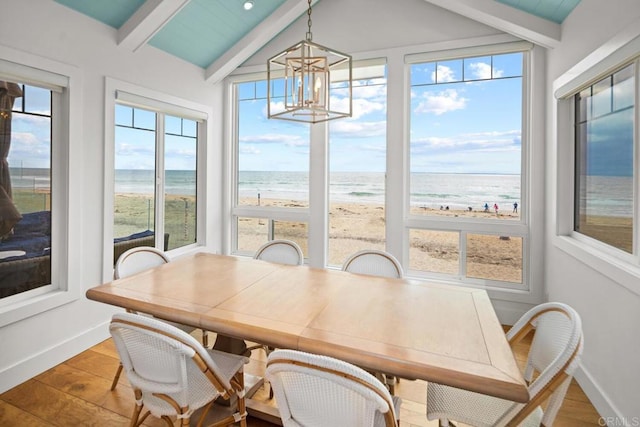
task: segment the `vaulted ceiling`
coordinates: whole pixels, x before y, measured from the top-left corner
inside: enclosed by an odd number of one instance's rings
[[[307,0],[253,0],[253,9],[244,10],[244,0],[54,0],[118,30],[118,44],[133,51],[147,44],[205,69],[207,79],[214,81],[220,80],[294,21],[307,11]],[[551,47],[560,40],[560,25],[581,0],[424,0],[427,2],[545,46]]]

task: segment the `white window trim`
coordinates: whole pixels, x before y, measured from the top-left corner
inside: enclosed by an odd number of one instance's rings
[[[531,191],[535,163],[532,159],[537,156],[534,152],[535,145],[532,141],[538,137],[532,134],[532,122],[539,110],[538,106],[532,105],[531,88],[535,78],[537,85],[543,84],[540,80],[542,60],[535,61],[542,55],[536,55],[537,50],[530,42],[516,41],[490,45],[465,47],[440,51],[411,54],[405,56],[405,74],[409,77],[411,64],[489,55],[494,55],[517,52],[524,52],[522,81],[523,91],[521,173],[521,184],[522,210],[520,220],[514,221],[459,219],[452,221],[451,219],[410,214],[410,167],[406,166],[405,175],[404,222],[406,239],[403,264],[409,266],[409,249],[408,234],[411,229],[442,230],[460,233],[460,250],[461,266],[459,274],[465,270],[462,259],[465,255],[464,250],[465,243],[463,240],[466,233],[489,234],[501,234],[522,238],[523,246],[522,283],[516,283],[452,276],[406,269],[411,275],[431,279],[439,279],[464,286],[479,287],[492,291],[499,295],[504,292],[508,293],[511,300],[518,293],[524,301],[538,302],[542,293],[541,278],[541,264],[535,262],[533,256],[542,244],[540,240],[531,235],[531,221],[540,214],[533,210],[536,196]],[[405,151],[405,164],[410,165],[410,142],[407,137]],[[411,84],[410,79],[405,78],[406,99],[410,99]],[[407,125],[406,135],[410,134],[410,121],[407,117]]]
[[[404,206],[407,205],[405,168],[408,163],[409,123],[407,112],[410,89],[406,59],[409,55],[433,51],[443,52],[450,50],[509,43],[519,40],[513,36],[499,35],[379,50],[355,55],[355,60],[386,57],[387,71],[387,115],[386,192],[385,201],[387,222],[386,231],[386,248],[406,264],[408,233]],[[545,177],[544,172],[545,156],[544,151],[546,106],[544,97],[532,97],[529,101],[528,117],[523,118],[523,131],[530,136],[528,157],[522,159],[529,169],[529,180],[526,191],[530,206],[527,218],[529,229],[541,230],[529,236],[528,252],[522,254],[528,264],[528,291],[483,286],[508,318],[514,321],[533,304],[541,303],[544,298],[543,279],[544,240],[543,225],[547,210],[544,204]],[[233,120],[235,107],[232,94],[232,83],[264,79],[266,75],[266,66],[258,65],[238,68],[225,81],[225,140],[234,141],[236,129]],[[234,146],[226,143],[223,211],[229,213],[223,216],[223,253],[230,253],[232,237],[232,193],[235,187],[234,168]],[[529,94],[532,87],[541,88],[546,87],[545,48],[534,46],[531,53],[530,74],[526,89]],[[314,236],[314,245],[309,245],[309,265],[325,268],[320,261],[328,249],[317,246]],[[324,218],[323,212],[309,213],[309,236],[319,234]],[[473,286],[449,280],[445,283]],[[437,278],[429,277],[430,282]],[[396,141],[392,145],[387,141]]]
[[[225,238],[225,253],[229,254],[250,256],[250,254],[238,250],[237,245],[238,224],[236,219],[241,217],[246,218],[259,218],[269,220],[306,223],[310,229],[311,194],[309,194],[309,208],[287,208],[238,205],[237,195],[238,181],[238,142],[239,144],[237,125],[239,119],[238,114],[238,96],[236,88],[236,84],[247,82],[267,80],[267,73],[264,71],[231,76],[225,80],[228,101],[230,105],[229,109],[231,113],[228,121],[234,125],[227,127],[232,130],[227,135],[226,140],[231,141],[228,145],[229,152],[227,156],[227,189],[229,193],[225,200],[229,207],[224,210],[230,212],[228,225],[225,229],[229,230],[229,234]],[[312,163],[309,159],[309,180],[311,183],[312,175],[311,171]],[[309,234],[306,241],[311,241]]]
[[[631,24],[554,81],[553,86],[555,98],[554,127],[556,136],[553,140],[552,156],[556,157],[550,164],[556,164],[555,183],[555,208],[556,228],[552,236],[552,243],[558,248],[634,293],[640,296],[640,265],[635,257],[622,253],[596,240],[573,231],[574,197],[574,158],[575,148],[573,124],[573,96],[579,89],[589,85],[609,74],[618,67],[640,56],[640,19]],[[634,146],[636,168],[639,164],[638,149],[640,142],[636,126]],[[636,123],[640,123],[640,109],[636,103]],[[636,90],[636,102],[640,99]],[[636,88],[640,83],[636,81]]]
[[[267,80],[267,72],[260,72],[232,75],[226,79],[227,98],[232,105],[229,111],[233,111],[228,121],[232,124],[226,140],[233,141],[229,146],[227,179],[229,195],[225,200],[229,203],[230,218],[229,228],[230,232],[226,239],[227,253],[238,255],[250,255],[237,250],[237,223],[236,218],[243,217],[306,223],[308,227],[308,246],[307,261],[311,267],[326,268],[328,258],[329,200],[328,191],[329,169],[328,126],[326,122],[310,125],[309,140],[310,145],[309,162],[309,208],[278,208],[259,206],[238,206],[236,190],[238,186],[237,178],[238,150],[237,120],[238,120],[236,83]],[[386,58],[374,57],[374,58],[358,60],[353,62],[353,77],[358,79],[377,78],[384,74]]]
[[[212,107],[208,106],[122,81],[109,77],[105,77],[105,140],[104,163],[105,167],[104,182],[104,204],[105,208],[103,240],[104,244],[103,257],[103,281],[110,281],[113,277],[113,209],[115,151],[115,106],[117,102],[123,104],[173,114],[198,121],[197,176],[197,230],[196,243],[169,251],[171,257],[177,257],[189,253],[200,251],[207,243],[207,172],[207,137],[210,132],[210,120],[213,116]],[[162,239],[161,235],[155,238]]]
[[[69,207],[82,205],[82,167],[83,163],[82,132],[82,73],[78,68],[0,45],[0,76],[15,79],[56,91],[61,93],[60,100],[54,107],[52,125],[52,139],[55,147],[52,151],[52,180],[51,185],[55,188],[52,200],[52,284],[3,299],[0,303],[0,327],[10,324],[72,302],[82,297],[83,287],[82,279],[83,275],[82,265],[71,261],[82,258],[81,246],[70,242],[80,242],[82,238],[82,220],[81,211]]]

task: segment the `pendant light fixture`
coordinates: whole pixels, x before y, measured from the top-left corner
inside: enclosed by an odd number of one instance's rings
[[[304,40],[269,59],[267,66],[267,100],[268,118],[310,123],[317,123],[344,117],[352,117],[352,57],[312,42],[311,24],[311,0],[308,0],[308,31]],[[279,92],[274,97],[274,90],[277,86]],[[338,98],[339,94],[343,99]]]

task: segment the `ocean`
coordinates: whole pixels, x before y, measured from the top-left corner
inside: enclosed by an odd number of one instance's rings
[[[515,201],[521,206],[520,175],[456,174],[415,173],[411,177],[411,205],[438,209],[442,206],[448,206],[452,209],[481,209],[486,202],[491,208],[495,202],[502,209],[511,209]],[[308,191],[308,174],[304,172],[280,172],[244,171],[239,173],[239,197],[256,198],[259,192],[263,199],[306,200]],[[585,207],[587,214],[628,217],[633,215],[633,180],[629,177],[590,176],[587,185],[588,190]],[[366,172],[336,172],[331,174],[330,200],[334,202],[384,204],[384,173]],[[154,175],[151,170],[116,170],[114,190],[118,193],[136,193],[143,194],[152,192]],[[49,169],[11,168],[12,184],[14,188],[41,190],[50,188]],[[176,195],[195,195],[195,172],[168,170],[166,174],[166,193]]]
[[[441,206],[447,206],[451,209],[466,209],[470,206],[477,210],[487,203],[491,206],[495,203],[504,205],[503,209],[511,209],[514,202],[520,203],[520,177],[516,175],[428,174],[412,174],[411,205],[437,209]],[[258,192],[263,198],[295,200],[303,200],[307,198],[308,184],[308,175],[303,172],[241,172],[239,178],[239,197],[257,198]],[[384,204],[385,199],[385,174],[372,172],[335,172],[330,175],[330,200],[334,202]]]

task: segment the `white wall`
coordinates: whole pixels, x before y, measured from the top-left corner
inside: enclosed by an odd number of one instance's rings
[[[81,227],[80,240],[69,242],[75,247],[81,247],[82,257],[72,263],[79,273],[82,297],[71,303],[0,328],[0,340],[3,344],[3,350],[0,354],[0,392],[5,390],[66,359],[107,337],[108,332],[106,323],[115,309],[103,304],[89,301],[84,298],[85,290],[102,282],[103,232],[104,117],[105,75],[205,105],[221,102],[222,92],[220,88],[205,84],[203,70],[147,46],[134,54],[116,46],[116,30],[75,12],[50,0],[25,0],[17,2],[3,2],[0,17],[0,45],[79,68],[82,75],[82,141],[78,144],[83,148],[80,163],[71,166],[82,169],[81,202],[71,208],[81,220],[73,226]],[[218,163],[209,179],[220,187],[221,167],[220,130],[215,134],[210,134],[208,156]],[[220,129],[221,115],[218,111],[212,119]],[[219,207],[217,211],[207,213],[219,223]],[[220,206],[219,199],[208,206]],[[217,188],[212,194],[219,195]]]
[[[558,225],[556,217],[556,202],[557,172],[555,168],[556,145],[571,144],[573,141],[555,141],[555,101],[552,95],[552,83],[560,76],[596,49],[610,40],[621,30],[637,21],[640,16],[640,3],[636,0],[617,0],[609,2],[598,0],[583,0],[563,24],[562,31],[562,44],[548,53],[548,98],[547,163],[546,201],[547,211],[546,226],[545,277],[549,300],[566,302],[575,308],[582,317],[585,336],[585,349],[582,362],[583,370],[576,376],[601,414],[606,417],[618,417],[615,425],[624,420],[636,426],[640,421],[640,369],[637,364],[640,351],[640,335],[637,330],[640,323],[640,296],[585,263],[581,262],[556,245],[555,231]],[[570,164],[560,165],[570,169]],[[640,291],[640,282],[635,290]]]

